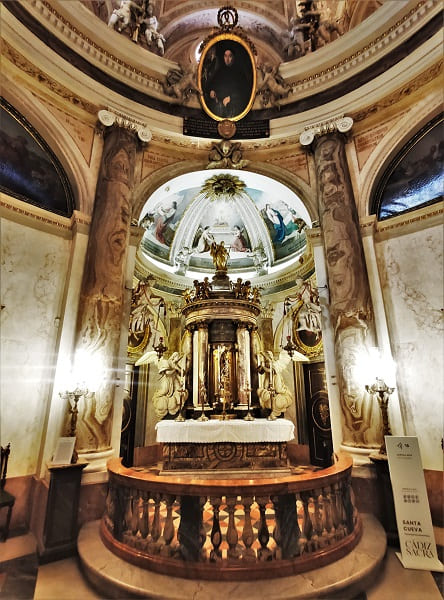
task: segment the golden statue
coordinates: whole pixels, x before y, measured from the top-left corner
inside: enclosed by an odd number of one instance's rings
[[[222,240],[219,245],[215,242],[212,243],[210,249],[210,253],[217,271],[227,272],[227,263],[229,255],[229,250],[225,246]]]

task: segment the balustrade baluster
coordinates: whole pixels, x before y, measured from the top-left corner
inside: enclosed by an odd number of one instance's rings
[[[323,491],[324,507],[325,521],[325,525],[327,532],[328,538],[330,545],[333,541],[335,536],[335,528],[333,523],[332,506],[330,488],[324,488]]]
[[[151,529],[151,538],[156,544],[161,534],[160,513],[160,506],[161,496],[157,492],[154,496],[154,514]]]
[[[200,506],[199,530],[200,550],[200,554],[201,560],[206,561],[207,557],[206,555],[206,551],[204,547],[206,540],[206,530],[204,524],[203,514],[205,505],[207,501],[207,497],[201,497],[199,506]]]
[[[327,546],[329,541],[328,538],[328,533],[326,527],[324,500],[322,493],[316,495],[315,501],[316,511],[316,517],[319,546],[323,548]]]
[[[260,524],[258,532],[258,539],[261,545],[258,551],[258,557],[260,560],[267,561],[272,559],[272,553],[268,547],[269,537],[269,531],[267,526],[266,517],[266,505],[268,501],[268,498],[262,497],[256,497],[256,502],[258,503],[260,514]]]
[[[312,521],[310,517],[309,509],[310,493],[308,492],[301,492],[300,496],[303,507],[303,528],[301,542],[301,553],[305,551],[308,552],[311,550],[311,540],[313,532],[313,528]]]
[[[297,509],[296,496],[293,494],[286,494],[272,497],[275,512],[276,526],[273,535],[279,551],[275,551],[275,557],[285,559],[292,558],[300,554],[300,544],[301,532],[299,526],[297,515]]]
[[[346,535],[344,521],[345,521],[343,508],[342,504],[341,493],[340,487],[338,482],[334,484],[333,491],[333,499],[334,513],[336,516],[336,525],[335,523],[336,531],[336,539],[339,540],[343,538]]]
[[[221,559],[222,555],[221,551],[219,548],[222,541],[222,535],[220,526],[219,515],[220,507],[222,500],[220,497],[211,497],[210,500],[213,510],[213,519],[212,528],[210,536],[211,541],[213,548],[210,553],[210,561],[215,562]]]
[[[180,512],[181,516],[178,531],[178,538],[180,546],[180,553],[184,561],[185,560],[197,562],[199,558],[201,545],[200,532],[200,525],[201,515],[199,498],[195,496],[182,496],[180,500]]]
[[[345,518],[345,523],[347,530],[346,534],[352,534],[354,527],[354,509],[351,497],[351,480],[350,476],[341,482],[341,493],[342,503],[344,508]]]
[[[131,532],[133,536],[137,536],[136,535],[139,529],[139,514],[140,494],[137,490],[131,497],[131,511],[132,513],[130,525]]]
[[[163,537],[165,544],[161,548],[161,556],[171,556],[173,551],[171,547],[171,543],[174,537],[174,526],[172,514],[173,510],[173,505],[175,498],[174,496],[168,494],[164,494],[163,498],[166,504],[166,514],[164,526],[163,531]]]
[[[280,525],[281,519],[281,513],[279,501],[279,497],[274,495],[271,499],[273,506],[275,514],[275,526],[272,533],[273,538],[276,544],[276,548],[274,550],[273,555],[276,560],[281,560],[282,556],[281,543],[282,543],[281,536],[281,529]]]
[[[227,553],[227,557],[231,559],[238,559],[240,554],[239,550],[237,549],[238,535],[237,529],[236,527],[234,514],[236,505],[237,499],[236,497],[227,497],[226,500],[228,515],[228,526],[226,535],[226,539],[229,546]]]
[[[142,492],[141,497],[142,495],[142,509],[140,513],[139,526],[139,530],[142,538],[145,539],[147,538],[149,531],[149,521],[148,508],[149,496],[148,492]]]
[[[124,500],[124,512],[123,527],[122,538],[125,543],[131,545],[131,526],[133,513],[132,512],[132,504],[133,494],[131,489],[125,488],[124,491],[123,502]]]
[[[243,560],[252,561],[256,561],[256,555],[254,551],[251,547],[254,541],[254,533],[251,520],[251,506],[253,503],[253,497],[244,497],[242,501],[244,509],[244,524],[242,534],[242,540],[245,548],[242,554]]]

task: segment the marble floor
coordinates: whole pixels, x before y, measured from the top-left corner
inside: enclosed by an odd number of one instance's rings
[[[0,600],[108,600],[93,589],[83,576],[77,558],[74,557],[38,566],[36,558],[36,543],[31,533],[22,536],[9,538],[6,542],[0,544]],[[359,595],[353,600],[442,600],[444,596],[442,575],[425,571],[407,570],[402,567],[392,547],[388,548],[382,569],[365,593]],[[230,600],[238,600],[232,595]]]

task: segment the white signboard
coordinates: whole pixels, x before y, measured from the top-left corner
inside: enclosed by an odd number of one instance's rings
[[[405,568],[418,569],[433,571],[443,571],[443,565],[438,559],[426,487],[417,437],[399,436],[385,436],[390,475],[392,487],[401,553],[396,553],[399,559]]]

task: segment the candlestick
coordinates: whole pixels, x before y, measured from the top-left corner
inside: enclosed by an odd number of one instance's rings
[[[245,389],[245,390],[247,394],[247,413],[245,417],[244,416],[244,420],[249,421],[255,420],[253,419],[255,418],[251,415],[250,410],[251,390],[252,389],[247,386]]]
[[[208,416],[207,418],[204,412],[204,408],[206,397],[206,391],[204,383],[202,383],[200,387],[200,390],[201,408],[202,409],[201,416],[196,420],[201,421],[208,421]]]

